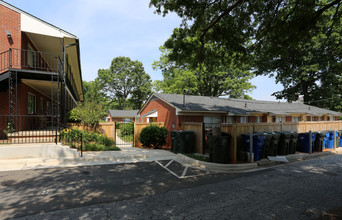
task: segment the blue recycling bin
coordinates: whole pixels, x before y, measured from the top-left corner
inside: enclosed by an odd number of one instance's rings
[[[342,130],[340,130],[339,133],[339,145],[337,146],[342,147]]]
[[[253,133],[253,145],[254,161],[258,161],[261,159],[262,153],[262,146],[264,145],[265,139],[266,138],[264,134],[265,133]],[[249,152],[250,148],[250,134],[242,134],[243,142],[245,144],[246,152]]]
[[[312,141],[310,144],[310,137],[309,132],[305,133],[300,133],[298,137],[299,145],[299,151],[307,153],[310,153],[310,146],[311,148],[311,152],[315,151],[314,150],[314,144],[316,135],[315,133],[311,133],[312,135]]]
[[[334,147],[334,131],[329,131],[326,135],[326,148],[329,149],[333,149]],[[337,138],[335,139],[338,140],[338,133],[336,132],[335,134]]]

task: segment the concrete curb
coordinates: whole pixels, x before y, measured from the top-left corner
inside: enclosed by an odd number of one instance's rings
[[[322,157],[328,156],[336,154],[341,154],[342,152],[342,151],[337,149],[334,151],[327,151],[316,153],[310,154],[304,153],[300,153],[291,155],[287,155],[285,156],[288,161],[289,162],[283,162],[271,161],[267,159],[263,159],[259,161],[257,161],[258,166],[261,167],[265,167],[277,165],[282,164],[290,163],[299,161],[312,159]]]
[[[212,172],[223,173],[231,173],[244,171],[258,168],[258,164],[256,163],[236,164],[221,164],[196,160],[192,158],[186,156],[182,154],[177,154],[177,158],[178,157],[180,161],[178,161],[178,162],[184,163],[192,167],[201,169],[205,169]]]

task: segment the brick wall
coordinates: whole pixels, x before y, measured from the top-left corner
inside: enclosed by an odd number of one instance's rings
[[[20,120],[18,122],[19,127],[17,128],[20,130],[26,130],[31,127],[34,123],[38,123],[37,120],[40,120],[35,116],[42,115],[46,115],[47,109],[47,101],[49,101],[51,107],[52,105],[50,98],[44,95],[38,91],[23,83],[18,84],[17,94],[18,100],[13,103],[18,103],[17,109]],[[9,101],[8,90],[4,92],[0,92],[0,115],[9,115]],[[36,97],[36,114],[28,114],[28,94],[30,93]],[[43,103],[43,109],[41,109],[41,100]],[[6,118],[8,116],[2,116],[2,118]]]
[[[14,48],[19,49],[21,48],[21,19],[20,14],[8,8],[1,5],[0,6],[0,53],[6,51],[10,48]],[[5,31],[9,31],[11,34],[11,38],[8,38],[5,32]],[[7,58],[5,61],[1,61],[3,66],[4,65],[8,66],[8,63],[3,62],[7,62]]]

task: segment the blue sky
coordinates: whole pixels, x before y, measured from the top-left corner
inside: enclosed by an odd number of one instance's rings
[[[81,56],[83,80],[88,81],[96,79],[98,69],[104,68],[108,68],[113,58],[120,56],[125,56],[129,57],[133,60],[140,60],[144,65],[145,71],[151,76],[152,80],[161,80],[162,76],[161,72],[152,70],[152,64],[155,60],[159,60],[160,54],[159,48],[168,38],[172,34],[172,30],[179,25],[181,21],[175,14],[164,17],[160,15],[154,14],[154,9],[149,7],[149,0],[40,0],[4,0],[7,2],[31,14],[57,26],[79,37],[81,49]],[[267,77],[257,77],[251,81],[257,88],[250,94],[254,99],[265,100],[276,100],[270,95],[274,92],[282,89],[282,85],[276,85],[275,80]]]

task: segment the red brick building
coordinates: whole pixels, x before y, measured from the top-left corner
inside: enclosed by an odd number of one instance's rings
[[[81,73],[79,39],[74,35],[36,17],[3,1],[0,1],[0,112],[0,139],[6,139],[7,133],[12,133],[30,130],[39,130],[59,128],[65,122],[66,114],[69,110],[75,106],[78,101],[83,100],[82,77]]]
[[[295,103],[274,102],[266,101],[248,100],[224,98],[218,98],[202,96],[197,96],[170,94],[154,93],[147,101],[138,113],[139,115],[139,122],[164,122],[165,127],[170,131],[179,130],[182,122],[198,122],[205,123],[205,127],[211,127],[211,125],[223,123],[271,123],[288,122],[311,121],[330,121],[337,120],[341,113],[303,104],[299,102]],[[170,135],[167,143],[171,142]]]

